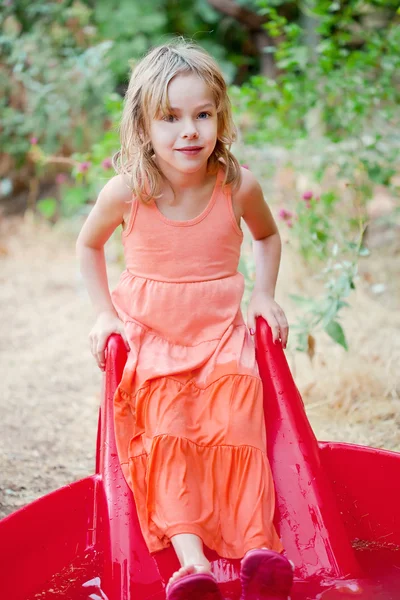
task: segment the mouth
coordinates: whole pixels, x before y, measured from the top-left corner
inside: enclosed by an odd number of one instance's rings
[[[178,148],[177,151],[187,154],[195,154],[199,152],[203,149],[203,147],[197,146],[194,146],[190,147]]]

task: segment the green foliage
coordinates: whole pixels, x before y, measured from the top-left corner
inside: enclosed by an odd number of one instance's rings
[[[285,147],[290,164],[311,182],[319,183],[323,191],[320,197],[289,204],[280,215],[290,229],[292,239],[301,256],[326,281],[324,294],[317,298],[295,298],[301,305],[303,314],[294,327],[297,332],[297,350],[310,350],[309,342],[315,330],[322,329],[343,347],[348,348],[345,334],[338,321],[340,310],[346,306],[345,299],[354,287],[359,253],[352,245],[356,227],[363,227],[364,215],[363,208],[371,195],[375,184],[385,185],[395,191],[392,181],[398,159],[400,116],[399,110],[400,88],[398,84],[400,35],[398,2],[378,0],[369,2],[357,0],[344,4],[327,0],[305,0],[299,4],[300,18],[298,22],[290,22],[284,15],[288,3],[283,0],[257,0],[260,11],[266,18],[265,26],[272,43],[264,50],[274,56],[278,70],[276,79],[259,76],[254,77],[241,87],[232,86],[234,110],[244,143]],[[345,203],[335,189],[324,187],[324,179],[328,170],[331,178],[345,180],[348,193]],[[334,256],[350,254],[350,258],[342,261],[334,260]]]
[[[307,297],[292,295],[291,299],[301,307],[301,315],[292,328],[296,337],[296,350],[312,354],[315,332],[322,330],[347,351],[348,346],[345,334],[338,320],[342,309],[348,306],[345,300],[355,288],[359,257],[369,255],[368,250],[362,246],[363,233],[365,225],[361,217],[350,218],[340,205],[339,195],[334,191],[324,192],[318,197],[310,190],[295,204],[293,213],[286,209],[280,209],[279,216],[289,228],[292,234],[292,241],[305,263],[317,273],[316,278],[323,282],[323,291],[319,296]],[[358,227],[358,233],[354,232],[356,223]],[[357,243],[351,240],[357,235]]]
[[[5,68],[0,71],[0,83],[4,91],[0,104],[0,119],[4,125],[0,131],[0,143],[19,166],[23,163],[30,148],[30,138],[38,140],[46,153],[60,153],[85,147],[96,138],[98,126],[102,124],[105,116],[102,98],[112,90],[114,83],[112,72],[108,68],[107,55],[112,45],[111,41],[101,41],[96,37],[95,30],[88,25],[91,11],[79,2],[69,6],[64,2],[56,3],[32,2],[22,11],[20,4],[12,5],[2,24],[0,39],[0,55]]]
[[[37,204],[38,211],[46,218],[53,221],[60,217],[68,218],[79,213],[87,213],[90,209],[90,205],[97,196],[101,188],[114,174],[114,170],[112,166],[112,157],[119,148],[119,135],[116,124],[119,120],[122,109],[123,99],[115,92],[105,98],[104,113],[107,117],[107,121],[112,124],[103,132],[88,152],[75,152],[63,162],[69,169],[70,178],[64,173],[56,177],[57,189],[57,198],[47,198],[40,200]],[[39,171],[44,170],[47,165],[58,162],[58,158],[47,154],[40,145],[36,144],[31,148],[31,156],[35,161]]]
[[[400,99],[400,88],[398,84],[400,35],[399,18],[395,16],[398,3],[392,0],[367,3],[355,0],[344,6],[325,0],[309,0],[301,3],[302,17],[300,23],[289,22],[279,12],[279,8],[288,3],[282,1],[258,0],[260,12],[266,16],[266,28],[271,38],[279,41],[265,50],[273,54],[280,72],[275,80],[257,76],[240,88],[232,89],[238,121],[246,113],[249,117],[242,131],[245,140],[250,143],[263,144],[267,143],[283,145],[289,148],[297,148],[306,139],[325,138],[325,146],[336,145],[339,174],[354,180],[361,168],[367,179],[388,185],[395,170],[399,140],[400,113],[397,109]],[[331,152],[320,158],[321,174],[332,162]],[[307,156],[309,163],[314,154],[312,146]],[[321,152],[321,145],[315,144],[315,154]]]
[[[142,3],[129,0],[100,0],[95,3],[93,17],[100,36],[104,39],[116,40],[110,52],[110,62],[109,66],[119,82],[125,82],[128,74],[128,65],[130,61],[144,54],[153,43],[157,43],[166,32],[167,18],[163,0],[152,0]]]
[[[119,148],[120,144],[119,135],[116,124],[118,123],[122,110],[123,99],[118,94],[114,93],[106,98],[105,105],[109,121],[112,125],[109,130],[104,131],[98,139],[92,146],[90,151],[83,154],[75,153],[72,156],[74,164],[71,174],[75,180],[79,185],[79,190],[81,201],[75,203],[78,208],[80,203],[83,206],[97,197],[99,191],[106,181],[115,174],[112,164],[112,157]],[[66,203],[69,204],[67,196]]]
[[[119,84],[123,86],[127,83],[128,63],[133,63],[152,46],[159,45],[174,36],[182,35],[195,40],[213,54],[218,61],[228,81],[232,81],[241,65],[255,65],[256,59],[244,56],[242,45],[246,43],[246,34],[233,19],[225,17],[221,18],[221,14],[211,7],[207,0],[149,0],[145,3],[133,2],[129,0],[116,1],[100,0],[94,4],[93,20],[100,36],[105,39],[111,39],[115,41],[110,52],[110,66],[116,77]]]
[[[358,257],[366,254],[366,250],[361,247],[361,239],[357,243],[351,242],[343,246],[340,251],[338,245],[334,245],[326,265],[319,274],[319,278],[323,280],[325,292],[319,297],[307,297],[292,295],[292,300],[302,308],[302,315],[292,327],[296,336],[296,350],[304,352],[310,352],[310,338],[316,331],[323,330],[337,343],[348,351],[348,346],[344,330],[338,321],[341,310],[349,305],[345,300],[355,288],[355,284],[358,268]]]
[[[36,139],[44,153],[67,156],[76,151],[84,153],[99,139],[107,125],[104,112],[105,98],[116,89],[122,94],[129,75],[129,66],[152,46],[163,42],[175,35],[193,37],[216,57],[228,80],[232,81],[239,68],[255,66],[257,59],[245,55],[242,48],[247,42],[246,32],[232,18],[222,17],[206,0],[148,0],[144,4],[127,0],[100,0],[94,3],[88,0],[19,0],[12,2],[3,2],[1,7],[0,44],[0,57],[3,67],[0,71],[0,84],[4,92],[0,100],[0,142],[17,170],[30,160],[31,138]]]
[[[52,220],[56,214],[57,210],[57,199],[52,197],[47,197],[49,198],[44,198],[38,201],[37,206],[40,213],[48,220]]]
[[[335,209],[338,202],[338,196],[333,191],[322,193],[320,197],[312,196],[308,199],[307,195],[295,205],[295,217],[293,221],[293,232],[299,243],[299,250],[304,259],[310,264],[315,258],[322,261],[326,261],[329,256],[330,249],[337,238],[337,233],[331,225],[334,219]],[[340,233],[343,239],[345,236],[342,228]]]
[[[112,164],[112,157],[119,148],[119,135],[116,125],[121,114],[123,100],[118,94],[114,93],[105,98],[104,108],[109,121],[113,125],[108,129],[102,132],[100,137],[92,146],[89,152],[81,153],[74,152],[71,157],[71,171],[72,181],[63,184],[60,188],[60,216],[68,218],[79,213],[87,213],[90,209],[91,204],[96,198],[102,186],[115,174]]]

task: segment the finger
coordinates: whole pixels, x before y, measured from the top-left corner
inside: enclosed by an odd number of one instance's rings
[[[98,343],[97,348],[96,354],[98,363],[100,368],[103,370],[105,369],[105,350],[106,346],[107,338],[103,337],[104,338],[100,338]]]
[[[252,309],[250,308],[247,313],[247,326],[251,335],[254,335],[256,330],[256,315]]]
[[[289,331],[289,327],[287,323],[281,327],[281,335],[282,345],[284,349],[286,349],[288,340]]]
[[[97,341],[95,337],[91,335],[89,338],[90,349],[93,356],[95,356],[96,355]]]
[[[96,361],[99,368],[103,371],[105,370],[105,361],[102,357],[101,353],[97,353],[95,356]]]
[[[276,319],[278,323],[280,334],[280,336],[283,348],[286,348],[288,337],[289,330],[289,326],[286,317],[283,312],[279,312],[276,316]]]
[[[273,342],[276,343],[279,339],[280,331],[279,324],[274,314],[270,318],[266,319],[271,329]]]

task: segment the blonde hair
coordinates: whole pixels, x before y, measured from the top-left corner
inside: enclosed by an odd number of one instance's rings
[[[162,187],[162,174],[152,158],[153,151],[149,135],[150,122],[159,112],[169,110],[167,88],[169,83],[176,75],[184,73],[193,73],[200,77],[209,87],[213,94],[217,111],[217,141],[213,152],[208,161],[208,170],[212,173],[217,171],[222,159],[225,170],[224,184],[230,184],[234,187],[239,186],[241,179],[240,164],[230,151],[231,144],[235,141],[237,132],[232,119],[231,107],[224,78],[215,60],[203,49],[195,43],[187,41],[182,38],[178,38],[166,44],[154,48],[137,64],[132,73],[124,101],[124,106],[120,126],[121,149],[113,156],[113,165],[117,173],[129,175],[133,194],[144,201],[159,197]]]

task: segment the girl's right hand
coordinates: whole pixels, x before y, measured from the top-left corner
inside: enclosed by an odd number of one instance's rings
[[[114,311],[111,310],[100,313],[89,335],[91,351],[100,369],[103,371],[105,370],[105,350],[108,338],[113,333],[120,334],[124,341],[128,352],[130,349],[123,323]]]

